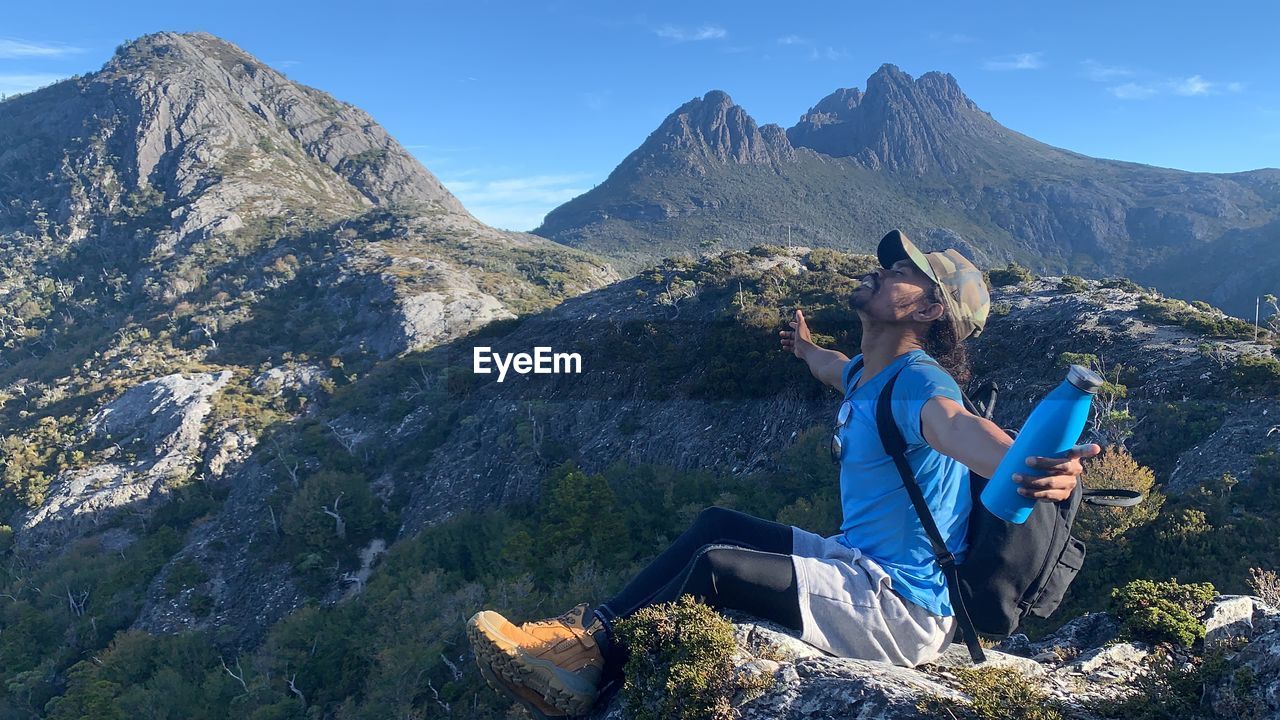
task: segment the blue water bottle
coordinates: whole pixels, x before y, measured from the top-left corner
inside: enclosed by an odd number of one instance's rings
[[[1094,371],[1079,365],[1071,365],[1066,379],[1036,405],[994,474],[981,493],[981,501],[993,514],[1010,522],[1020,524],[1025,522],[1037,500],[1018,494],[1019,485],[1011,478],[1013,474],[1036,475],[1036,471],[1025,463],[1029,456],[1059,457],[1076,444],[1085,427],[1094,395],[1104,382],[1103,378]]]

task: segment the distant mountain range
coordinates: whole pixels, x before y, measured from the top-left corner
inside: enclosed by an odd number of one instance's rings
[[[628,271],[667,254],[768,243],[869,250],[888,227],[901,227],[928,246],[959,246],[984,267],[1015,260],[1041,272],[1090,276],[1126,275],[1176,296],[1206,300],[1235,314],[1252,314],[1255,295],[1280,289],[1280,170],[1270,169],[1231,174],[1194,173],[1089,157],[1047,145],[1002,126],[964,94],[952,76],[934,71],[914,79],[893,65],[884,65],[866,81],[866,90],[840,88],[814,105],[790,128],[759,124],[724,92],[714,90],[679,107],[597,187],[553,210],[534,233],[606,256]]]

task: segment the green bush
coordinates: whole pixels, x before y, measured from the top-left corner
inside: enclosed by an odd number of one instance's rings
[[[1081,277],[1072,275],[1067,275],[1062,277],[1058,284],[1058,288],[1065,291],[1074,293],[1088,290],[1088,285]]]
[[[1162,582],[1140,579],[1115,589],[1112,594],[1117,616],[1124,624],[1125,631],[1135,639],[1157,642],[1174,642],[1188,647],[1205,636],[1205,627],[1199,618],[1217,593],[1212,583],[1197,583],[1183,584],[1173,580]]]
[[[1280,361],[1270,355],[1241,355],[1233,370],[1234,379],[1240,387],[1254,388],[1272,394],[1280,394]]]
[[[1083,366],[1087,368],[1095,368],[1099,367],[1099,359],[1097,355],[1089,353],[1061,352],[1057,359],[1058,366],[1066,367],[1074,364]]]
[[[1027,268],[1015,262],[1011,261],[1005,268],[993,268],[988,273],[989,284],[994,287],[1001,287],[1020,284],[1034,279],[1033,273]]]
[[[623,690],[626,711],[632,720],[730,720],[734,715],[730,702],[735,690],[733,657],[735,646],[732,624],[710,608],[685,595],[676,602],[650,606],[617,623],[616,633],[629,650]]]
[[[1226,337],[1242,339],[1251,339],[1255,336],[1252,323],[1217,312],[1206,312],[1180,300],[1155,297],[1144,297],[1139,300],[1138,313],[1149,319],[1165,323],[1179,325],[1213,337]],[[1260,332],[1260,337],[1267,337],[1267,331]]]
[[[930,697],[918,706],[918,710],[931,716],[980,720],[1062,720],[1064,716],[1057,703],[1018,670],[1010,667],[963,667],[950,670],[960,685],[960,690],[970,698],[967,704],[940,697]]]
[[[1116,278],[1107,278],[1100,281],[1100,285],[1104,288],[1119,289],[1134,293],[1142,292],[1143,288],[1131,279],[1122,277]]]

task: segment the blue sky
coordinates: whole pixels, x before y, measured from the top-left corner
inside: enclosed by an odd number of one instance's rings
[[[1085,154],[1198,171],[1227,172],[1280,165],[1280,54],[1273,34],[1280,25],[1280,6],[1262,2],[992,3],[966,3],[536,2],[364,2],[360,3],[264,2],[181,3],[161,2],[11,3],[0,20],[0,93],[22,92],[71,74],[92,72],[124,41],[157,30],[205,30],[230,40],[293,78],[365,108],[453,190],[474,214],[494,226],[531,230],[547,211],[598,183],[678,105],[713,88],[725,90],[761,123],[792,125],[807,108],[838,87],[861,87],[880,64],[890,61],[915,76],[934,69],[952,73],[969,96],[1004,125],[1040,140]]]

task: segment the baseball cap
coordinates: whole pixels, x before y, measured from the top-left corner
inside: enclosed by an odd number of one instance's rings
[[[882,266],[888,268],[900,260],[907,258],[943,290],[940,294],[955,327],[957,337],[962,340],[980,334],[988,317],[990,306],[990,296],[981,271],[954,248],[926,253],[922,252],[902,231],[895,229],[885,235],[878,244],[877,256]]]

